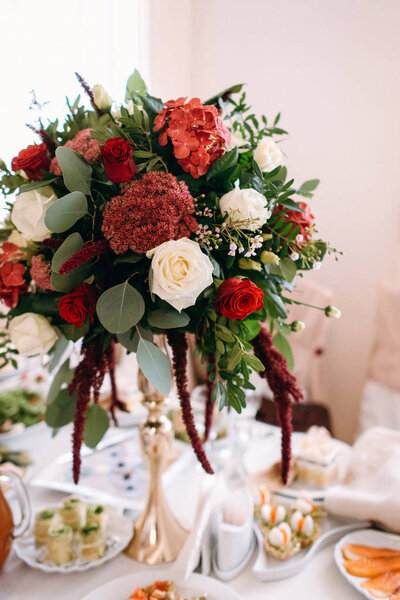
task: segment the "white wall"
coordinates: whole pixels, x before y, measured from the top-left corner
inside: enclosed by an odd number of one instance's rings
[[[329,403],[332,409],[336,434],[351,441],[356,429],[359,398],[366,375],[367,363],[372,341],[377,280],[384,275],[392,276],[398,253],[399,221],[397,169],[400,162],[400,39],[398,33],[400,18],[400,0],[215,0],[152,0],[157,22],[152,23],[153,54],[151,79],[154,93],[166,98],[189,94],[205,97],[233,83],[248,82],[248,96],[256,111],[272,116],[282,110],[282,126],[291,133],[284,145],[290,171],[299,182],[318,176],[322,182],[312,206],[322,236],[345,253],[338,264],[328,258],[320,272],[310,274],[314,280],[333,289],[335,302],[343,311],[342,319],[332,325],[329,349]]]

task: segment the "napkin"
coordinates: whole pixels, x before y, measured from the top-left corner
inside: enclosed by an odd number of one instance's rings
[[[382,427],[374,427],[367,430],[355,443],[350,454],[347,472],[341,484],[330,488],[326,493],[324,505],[328,511],[347,517],[370,520],[375,521],[388,530],[400,533],[400,431],[390,429]]]

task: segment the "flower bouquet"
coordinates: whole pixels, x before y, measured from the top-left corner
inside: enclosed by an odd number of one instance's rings
[[[149,94],[137,70],[127,82],[125,105],[116,106],[101,85],[91,89],[78,74],[78,78],[92,105],[91,111],[80,104],[80,98],[68,106],[69,111],[61,129],[57,121],[32,127],[42,141],[23,150],[12,160],[11,171],[1,162],[3,194],[15,194],[7,204],[10,213],[3,226],[0,259],[0,298],[9,309],[0,349],[1,363],[15,362],[15,353],[51,355],[50,368],[58,364],[69,342],[81,340],[81,361],[73,370],[68,359],[58,369],[49,392],[46,423],[56,429],[73,421],[74,481],[79,481],[81,441],[93,448],[103,436],[120,403],[115,378],[114,345],[118,342],[134,353],[145,376],[163,394],[168,394],[171,384],[171,360],[153,341],[154,334],[165,334],[172,352],[172,367],[186,428],[196,455],[207,472],[212,471],[193,421],[186,377],[187,333],[196,337],[196,354],[207,364],[208,396],[205,408],[205,440],[209,433],[215,404],[241,412],[246,404],[246,390],[254,389],[249,377],[254,370],[267,379],[276,402],[282,429],[282,477],[286,481],[290,458],[291,402],[301,400],[301,392],[286,362],[292,358],[286,336],[303,328],[302,322],[287,323],[287,309],[297,273],[319,267],[325,254],[334,250],[315,236],[314,218],[303,198],[310,198],[319,180],[308,180],[296,189],[293,179],[288,179],[283,152],[275,139],[287,133],[278,126],[280,115],[270,124],[263,115],[260,120],[252,113],[239,84],[204,102],[185,98],[165,102]],[[107,371],[111,379],[112,399],[110,415],[98,405],[100,388]],[[339,316],[336,308],[326,306],[326,316]]]

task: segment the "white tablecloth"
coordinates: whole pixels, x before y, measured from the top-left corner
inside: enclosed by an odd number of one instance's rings
[[[81,573],[65,575],[52,575],[32,569],[19,560],[13,550],[0,575],[0,600],[81,600],[86,594],[107,581],[144,568],[122,554],[100,568]],[[257,580],[251,572],[252,562],[237,578],[227,583],[246,600],[308,600],[313,599],[336,600],[344,598],[348,600],[356,600],[361,597],[343,578],[336,567],[333,557],[333,544],[320,551],[304,571],[289,579],[264,583]],[[48,430],[43,429],[31,442],[30,452],[35,461],[35,471],[57,456],[69,450],[70,438],[70,430],[61,431],[56,438],[52,439]],[[44,506],[60,499],[62,494],[29,486],[32,504],[35,511]]]

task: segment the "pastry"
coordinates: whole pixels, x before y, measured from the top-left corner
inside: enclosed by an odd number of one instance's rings
[[[37,546],[44,545],[47,541],[50,528],[54,528],[60,523],[60,519],[58,514],[56,510],[45,510],[35,515],[34,531],[34,535]]]
[[[270,529],[264,541],[264,548],[266,552],[278,560],[285,560],[297,553],[300,549],[300,543],[292,534],[289,524],[285,522],[281,522],[277,527]]]
[[[86,506],[84,502],[78,498],[74,497],[69,497],[64,499],[62,508],[59,509],[59,513],[62,519],[64,524],[69,526],[75,531],[81,528],[85,524],[86,520]]]
[[[50,528],[46,544],[47,550],[47,560],[57,565],[62,565],[70,561],[74,558],[73,547],[73,532],[71,527],[65,525],[60,528]]]
[[[101,558],[104,555],[106,546],[104,533],[101,528],[99,523],[95,523],[91,524],[87,524],[78,531],[78,541],[81,558],[85,560],[93,560]]]
[[[310,514],[304,515],[298,510],[293,513],[291,517],[290,522],[293,531],[299,539],[302,548],[308,547],[310,545],[319,537],[320,533],[320,528],[318,524],[312,517]]]
[[[98,523],[103,531],[106,530],[109,517],[105,509],[102,505],[91,504],[87,506],[86,517],[86,524],[94,524]]]
[[[340,451],[338,444],[333,441],[328,431],[324,427],[312,426],[304,436],[296,456],[298,475],[299,480],[309,483],[321,488],[325,488],[336,480],[338,473],[338,458]]]

